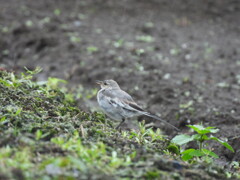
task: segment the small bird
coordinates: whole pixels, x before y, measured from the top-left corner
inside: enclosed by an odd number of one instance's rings
[[[139,116],[141,115],[145,115],[155,119],[163,122],[167,124],[176,130],[178,131],[180,130],[171,124],[163,120],[159,117],[148,112],[144,110],[138,105],[137,104],[129,94],[121,89],[116,81],[112,80],[105,80],[103,81],[96,81],[96,83],[100,85],[101,89],[98,91],[97,95],[97,99],[100,106],[106,115],[115,120],[121,120],[121,123],[115,128],[117,129],[123,124],[126,119]]]

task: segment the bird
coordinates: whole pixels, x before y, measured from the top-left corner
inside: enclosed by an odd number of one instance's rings
[[[116,81],[115,81],[111,79],[110,80],[106,80],[102,81],[98,80],[95,82],[102,88],[98,91],[97,96],[97,100],[99,105],[106,115],[110,117],[110,118],[114,120],[121,121],[119,125],[115,128],[117,129],[124,123],[126,119],[130,119],[137,116],[144,115],[155,119],[161,121],[170,126],[177,131],[179,131],[179,129],[166,121],[157,116],[146,111],[139,106],[128,93],[122,90]]]

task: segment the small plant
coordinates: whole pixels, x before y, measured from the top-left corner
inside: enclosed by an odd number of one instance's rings
[[[240,172],[240,162],[234,161],[232,161],[231,164],[232,167],[236,169]]]
[[[218,142],[220,143],[231,151],[234,152],[234,151],[231,145],[230,145],[226,142],[221,140],[218,138],[211,135],[210,136],[206,135],[212,133],[216,133],[220,130],[213,127],[204,127],[201,125],[189,125],[187,126],[194,130],[197,134],[195,134],[191,136],[184,134],[179,135],[175,136],[172,140],[173,143],[180,145],[180,146],[188,143],[192,141],[196,141],[198,143],[199,147],[199,149],[192,149],[194,148],[183,150],[185,151],[181,152],[183,161],[187,161],[192,159],[195,157],[209,157],[218,158],[218,155],[216,154],[212,151],[208,149],[206,149],[207,145],[205,142],[209,140],[213,140]]]
[[[67,84],[67,81],[66,81],[62,79],[51,77],[49,77],[47,83],[46,82],[47,87],[49,90],[52,89],[58,89],[59,87],[59,85],[60,83]]]
[[[160,129],[157,129],[157,131],[152,130],[152,128],[149,128],[147,129],[144,122],[143,123],[139,123],[139,130],[138,132],[134,131],[131,131],[130,134],[126,132],[123,132],[122,135],[123,137],[127,137],[129,134],[129,138],[132,139],[136,139],[134,140],[140,144],[152,144],[158,141],[163,141],[164,139],[162,134],[161,133]]]
[[[35,134],[35,136],[36,140],[40,140],[42,138],[42,134],[43,134],[41,130],[37,130]]]
[[[54,14],[57,16],[59,16],[61,14],[61,10],[57,8],[54,10]]]
[[[99,51],[98,47],[94,46],[88,46],[87,49],[88,54],[92,54]]]
[[[82,39],[81,38],[78,33],[74,32],[70,32],[72,33],[67,33],[67,35],[69,39],[70,42],[74,44],[80,43]],[[67,25],[63,26],[65,25],[61,25],[64,27],[62,28],[67,28],[65,26]]]
[[[68,139],[65,139],[61,137],[56,137],[51,139],[51,142],[57,145],[63,149],[68,151],[72,153],[72,154],[73,155],[63,158],[68,160],[69,161],[67,165],[65,166],[71,166],[76,167],[80,170],[86,169],[88,167],[101,167],[104,172],[107,173],[116,171],[117,168],[125,166],[126,167],[130,165],[131,165],[131,158],[128,154],[126,157],[119,157],[118,153],[115,151],[111,151],[109,154],[107,151],[107,147],[103,142],[91,143],[88,146],[83,143],[77,131],[75,131],[73,135],[73,136]],[[50,161],[48,160],[44,162],[43,163],[43,167],[47,167],[47,165],[54,163],[55,156]],[[61,167],[59,164],[57,165]]]
[[[77,43],[81,42],[81,38],[77,35],[73,35],[69,37],[70,42],[73,43]]]
[[[141,36],[136,36],[136,40],[141,42],[150,43],[155,41],[154,37],[153,37],[149,35],[143,35]]]
[[[146,53],[144,49],[140,48],[141,49],[135,49],[135,52],[134,52],[137,56],[141,56],[145,54]]]
[[[43,70],[39,67],[38,67],[34,70],[32,71],[28,70],[25,66],[26,73],[21,73],[21,77],[19,80],[18,76],[17,76],[13,73],[9,73],[9,75],[6,79],[6,77],[0,78],[0,83],[4,85],[6,87],[17,88],[23,84],[24,83],[28,83],[30,87],[31,86],[33,85],[32,81],[29,81],[32,79],[33,75],[37,74]]]
[[[145,28],[153,28],[154,27],[154,23],[152,22],[146,22],[144,25]]]
[[[149,141],[150,140],[146,139],[148,132],[148,130],[146,130],[145,126],[140,123],[140,130],[138,132],[134,131],[131,131],[129,138],[132,139],[133,139],[139,144],[145,144],[149,142]]]
[[[119,39],[119,40],[113,42],[113,44],[115,48],[119,48],[123,46],[124,40],[123,39]]]
[[[180,53],[180,49],[176,48],[172,48],[171,50],[170,48],[170,54],[174,56],[178,55]]]

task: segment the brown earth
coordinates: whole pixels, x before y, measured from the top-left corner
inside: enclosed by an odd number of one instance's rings
[[[63,1],[57,0],[43,0],[39,1],[23,0],[0,1],[0,66],[9,70],[22,71],[24,66],[30,69],[40,66],[44,69],[38,76],[38,80],[44,80],[51,76],[65,79],[69,81],[72,88],[82,84],[85,89],[90,90],[95,87],[95,79],[114,79],[119,82],[122,88],[130,93],[138,103],[153,113],[161,114],[163,118],[178,127],[184,132],[188,132],[186,124],[202,123],[206,126],[213,126],[219,128],[218,137],[227,138],[237,152],[233,153],[217,144],[211,144],[217,154],[220,154],[221,159],[220,164],[232,161],[240,161],[240,134],[239,130],[240,126],[240,48],[240,2],[236,0],[204,0],[200,1],[182,0],[145,0],[84,0],[80,1],[74,0]],[[96,105],[95,97],[89,100],[79,101],[79,107],[89,111],[92,105]],[[171,136],[175,134],[169,127],[165,127],[161,124],[155,124]]]

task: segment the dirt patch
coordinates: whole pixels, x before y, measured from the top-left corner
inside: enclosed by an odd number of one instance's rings
[[[218,127],[220,131],[217,136],[227,138],[230,144],[235,148],[236,153],[232,154],[227,150],[216,145],[212,145],[221,156],[222,162],[235,160],[239,161],[239,146],[240,111],[239,107],[240,103],[240,54],[239,50],[240,44],[240,3],[236,0],[224,0],[186,1],[182,0],[168,1],[161,0],[139,1],[134,0],[126,1],[104,1],[100,0],[94,1],[77,1],[73,0],[63,1],[42,0],[37,2],[28,0],[24,1],[13,0],[1,2],[0,10],[0,37],[0,59],[1,67],[21,72],[23,65],[31,69],[37,66],[43,67],[43,72],[38,76],[38,80],[45,80],[49,75],[69,80],[71,86],[76,87],[81,84],[87,89],[97,88],[93,82],[97,79],[115,79],[121,85],[122,89],[126,90],[144,107],[155,114],[161,114],[164,119],[187,132],[185,125],[198,123]],[[89,109],[97,107],[95,97],[83,103],[78,104],[84,109]],[[156,127],[160,127],[169,135],[173,135],[172,129],[156,123]]]

